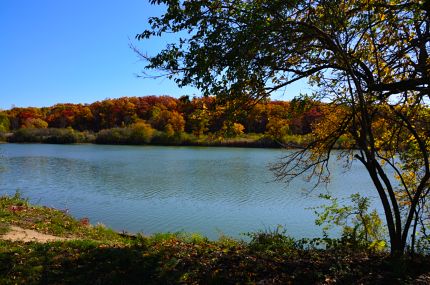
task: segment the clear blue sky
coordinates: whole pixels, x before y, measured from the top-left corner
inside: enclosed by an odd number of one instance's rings
[[[163,14],[163,6],[152,6],[145,0],[36,0],[1,0],[0,7],[0,109],[9,109],[13,105],[18,107],[33,106],[49,106],[59,103],[89,103],[107,98],[115,98],[125,96],[168,95],[178,97],[185,94],[192,95],[199,95],[199,91],[193,88],[178,88],[173,81],[166,79],[142,79],[135,76],[143,70],[144,64],[129,47],[130,42],[136,45],[143,51],[152,54],[166,44],[166,39],[151,39],[150,41],[138,42],[133,37],[147,27],[147,17]],[[289,98],[298,94],[300,87],[291,89]]]

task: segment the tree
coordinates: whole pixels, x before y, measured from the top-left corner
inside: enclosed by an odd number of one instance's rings
[[[38,118],[27,118],[23,123],[23,128],[46,128],[48,127],[48,123],[42,119]]]
[[[352,138],[357,151],[350,150],[350,155],[366,167],[384,208],[392,254],[399,255],[404,253],[412,223],[418,215],[419,203],[427,198],[429,191],[430,170],[429,157],[429,120],[428,114],[430,59],[430,1],[410,0],[378,0],[356,1],[297,0],[293,1],[275,0],[244,1],[240,0],[199,0],[189,1],[167,0],[151,0],[151,4],[164,4],[168,7],[164,16],[149,18],[150,28],[135,37],[140,40],[177,32],[181,39],[169,44],[152,57],[135,50],[148,61],[146,68],[162,70],[167,77],[175,80],[179,86],[194,85],[206,95],[214,94],[227,100],[260,100],[296,81],[307,78],[316,90],[313,99],[328,102],[333,111],[340,110],[335,123],[328,125],[322,121],[313,123],[318,126],[329,126],[323,131],[315,131],[314,141],[303,149],[290,153],[275,169],[279,177],[289,180],[309,171],[320,178],[324,177],[332,149],[338,139],[346,135]],[[376,137],[376,123],[385,120],[389,128],[384,139]],[[387,168],[391,168],[397,175],[400,182],[398,187],[388,175]],[[405,177],[412,170],[418,174],[413,183],[406,182]],[[398,196],[406,197],[407,203],[403,203]]]
[[[274,117],[276,118],[269,118],[269,121],[267,125],[267,129],[266,133],[272,138],[277,141],[282,141],[282,140],[286,134],[287,136],[289,129],[288,123],[285,119],[281,119]]]
[[[9,119],[6,113],[0,110],[0,133],[4,133],[9,131],[10,125]]]

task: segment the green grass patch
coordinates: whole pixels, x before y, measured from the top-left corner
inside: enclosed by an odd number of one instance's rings
[[[119,242],[126,242],[127,238],[120,235],[116,232],[102,225],[91,225],[87,219],[76,220],[64,211],[42,206],[29,205],[28,200],[22,198],[18,192],[12,197],[4,196],[0,198],[0,225],[13,225],[43,233],[63,237],[71,238],[90,239],[99,241],[112,243]]]
[[[0,240],[0,284],[335,284],[395,284],[411,282],[420,275],[429,271],[430,257],[422,255],[393,261],[385,252],[371,253],[367,251],[351,250],[341,245],[326,248],[318,243],[324,243],[325,239],[313,240],[296,240],[286,235],[282,228],[248,234],[250,242],[240,241],[224,236],[217,241],[212,241],[201,235],[189,233],[161,233],[150,236],[125,237],[113,231],[100,226],[91,226],[85,221],[76,220],[59,210],[31,205],[17,194],[13,197],[0,197],[0,225],[16,225],[55,235],[80,238],[75,240],[54,242],[43,244],[32,242],[26,243]]]
[[[6,234],[9,230],[9,225],[2,223],[0,223],[0,235],[2,235]]]

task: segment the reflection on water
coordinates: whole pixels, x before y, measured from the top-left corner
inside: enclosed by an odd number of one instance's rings
[[[238,237],[241,233],[284,225],[289,233],[297,237],[320,236],[321,230],[314,225],[315,215],[308,208],[321,204],[321,200],[316,198],[325,188],[304,196],[303,191],[311,186],[299,180],[289,186],[276,182],[267,167],[282,155],[282,150],[261,149],[182,147],[72,145],[5,144],[0,146],[1,159],[0,164],[0,192],[10,194],[18,190],[33,202],[62,209],[66,208],[76,217],[89,217],[92,223],[100,222],[118,230],[149,233],[180,230],[203,233],[211,238],[217,238],[221,233]],[[339,197],[344,197],[361,190],[372,191],[372,186],[361,165],[353,165],[351,172],[343,173],[340,163],[333,161],[333,179],[327,189]]]

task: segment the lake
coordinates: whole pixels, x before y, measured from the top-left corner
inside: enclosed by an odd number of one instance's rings
[[[289,185],[276,181],[267,166],[277,161],[288,150],[269,149],[203,147],[129,146],[24,144],[1,144],[0,149],[0,193],[12,195],[18,190],[33,203],[61,209],[68,209],[73,216],[79,218],[88,217],[93,224],[102,223],[118,231],[139,232],[146,234],[158,232],[176,231],[197,232],[214,239],[223,234],[239,238],[246,232],[276,228],[280,224],[294,237],[321,237],[322,230],[314,224],[315,217],[314,210],[308,209],[323,204],[318,194],[328,192],[337,197],[346,197],[359,191],[373,198],[376,194],[364,168],[358,163],[354,163],[350,171],[345,172],[340,161],[331,161],[332,180],[327,187],[321,187],[309,193],[312,185],[300,179]],[[375,198],[374,206],[380,206]]]

